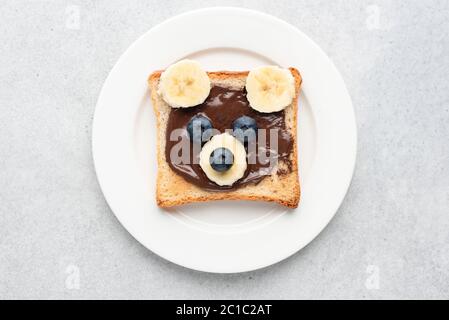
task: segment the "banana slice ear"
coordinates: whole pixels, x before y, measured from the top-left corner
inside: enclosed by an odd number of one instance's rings
[[[175,108],[185,108],[195,106],[204,102],[210,93],[211,83],[207,73],[203,70],[198,62],[186,59],[178,62],[168,67],[161,75],[158,91],[166,103]]]
[[[280,111],[292,103],[295,93],[295,81],[291,73],[288,69],[283,69],[276,66],[264,66],[254,69],[249,72],[246,82],[247,98],[252,108],[263,113],[268,113]]]

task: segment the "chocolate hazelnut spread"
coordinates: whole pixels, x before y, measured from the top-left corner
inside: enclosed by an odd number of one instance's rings
[[[208,97],[205,102],[197,106],[188,108],[172,108],[169,115],[166,133],[166,144],[165,153],[166,159],[171,169],[188,181],[204,189],[220,191],[234,189],[247,184],[260,182],[266,176],[272,174],[272,168],[269,162],[259,161],[259,156],[255,157],[256,161],[249,162],[244,176],[231,186],[220,186],[208,179],[198,163],[194,158],[198,158],[199,154],[194,154],[193,142],[190,143],[190,160],[185,163],[175,163],[170,160],[170,152],[175,145],[179,143],[179,140],[171,141],[170,134],[176,129],[183,129],[181,139],[188,139],[187,125],[193,116],[200,114],[210,119],[213,127],[221,132],[232,129],[232,122],[243,115],[251,117],[256,120],[258,129],[266,129],[267,136],[263,144],[261,139],[257,139],[255,150],[261,151],[265,150],[266,154],[286,164],[286,169],[278,170],[276,174],[284,174],[291,171],[290,153],[293,147],[293,138],[286,128],[284,111],[269,113],[261,113],[251,108],[246,97],[246,91],[242,89],[233,89],[217,86],[213,86]],[[269,133],[270,129],[277,129],[277,150],[273,150]]]

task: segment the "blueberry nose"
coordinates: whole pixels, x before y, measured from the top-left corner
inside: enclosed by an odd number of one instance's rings
[[[229,149],[221,147],[223,148],[218,148],[213,151],[210,156],[209,161],[212,168],[216,171],[220,172],[224,172],[230,169],[232,166],[234,162],[234,155]]]

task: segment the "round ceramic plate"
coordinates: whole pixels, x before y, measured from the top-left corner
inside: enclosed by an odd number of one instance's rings
[[[153,28],[136,41],[120,58],[106,80],[97,103],[93,127],[93,156],[99,182],[108,204],[122,225],[143,245],[162,257],[177,264],[196,270],[225,273],[248,271],[268,266],[287,258],[302,248],[321,232],[335,214],[347,191],[352,176],[356,155],[356,126],[350,97],[340,75],[330,60],[314,42],[296,28],[272,16],[255,11],[233,8],[211,8],[186,13],[170,19]],[[206,70],[248,70],[261,65],[273,64],[285,67],[293,66],[299,70],[303,78],[302,90],[299,105],[298,139],[301,198],[298,209],[290,210],[275,204],[259,202],[227,201],[193,204],[168,210],[158,209],[155,199],[157,165],[156,154],[156,123],[147,86],[147,77],[152,71],[163,69],[182,58],[197,59]]]

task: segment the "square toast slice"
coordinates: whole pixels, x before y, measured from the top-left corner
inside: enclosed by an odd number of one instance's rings
[[[249,184],[232,190],[218,191],[211,191],[205,190],[187,181],[172,170],[167,163],[165,155],[166,135],[166,128],[171,108],[157,92],[160,78],[163,71],[156,71],[149,76],[148,81],[151,93],[151,99],[157,121],[157,157],[158,165],[156,193],[156,200],[159,207],[169,207],[198,202],[217,200],[246,200],[275,202],[290,208],[297,208],[300,197],[300,190],[297,154],[297,126],[298,98],[302,79],[297,69],[289,68],[295,80],[295,96],[291,104],[285,108],[285,121],[286,127],[290,132],[293,139],[293,147],[290,155],[291,167],[291,172],[286,174],[278,175],[274,172],[256,184]],[[248,71],[236,72],[226,71],[208,72],[212,86],[217,85],[232,88],[244,88]],[[280,162],[277,167],[281,170],[284,164]]]

